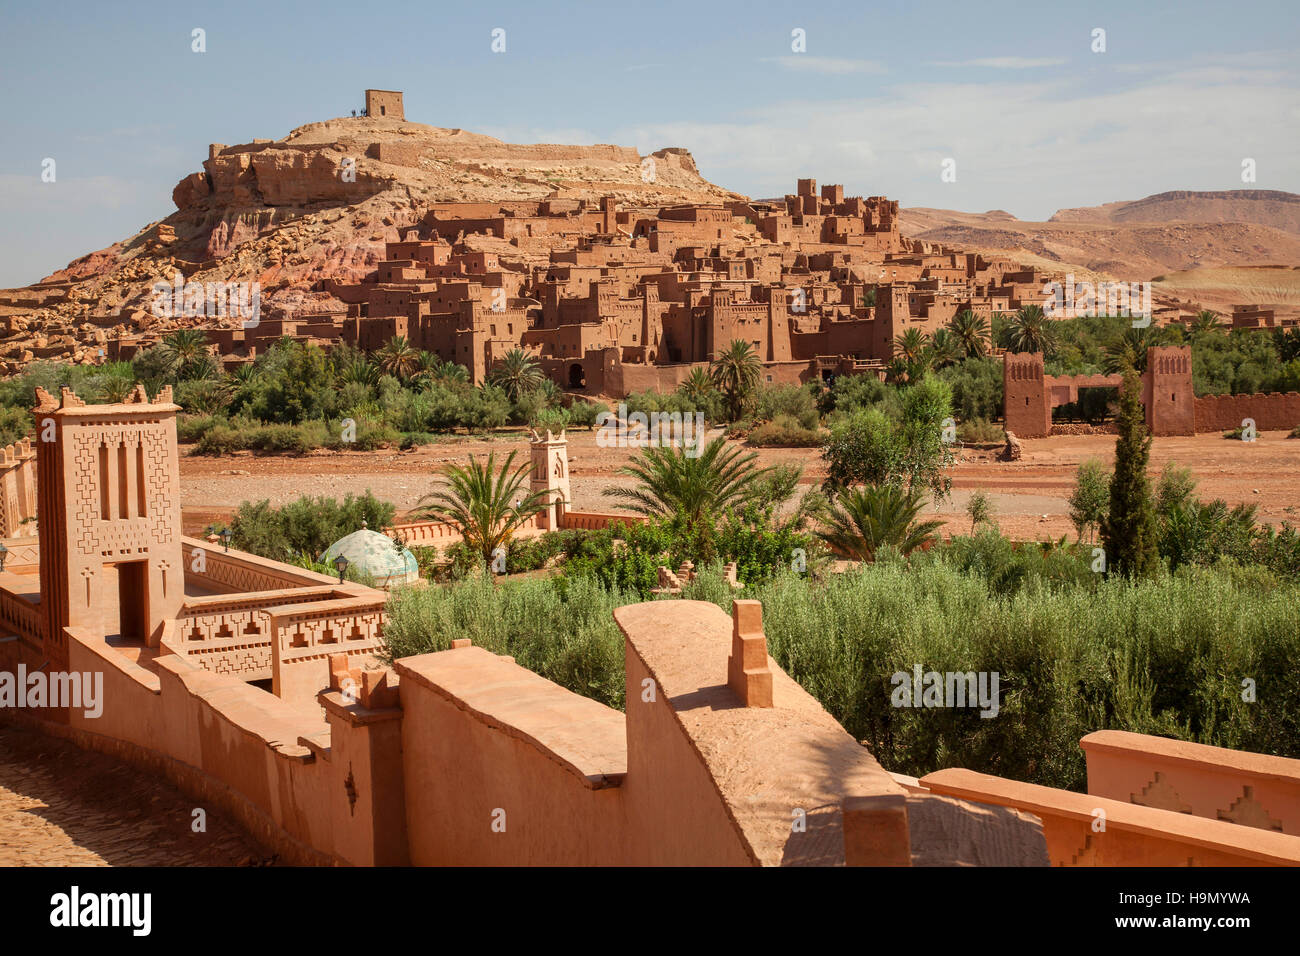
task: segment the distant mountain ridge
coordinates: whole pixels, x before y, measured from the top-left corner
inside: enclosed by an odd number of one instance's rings
[[[1209,191],[1176,190],[1164,192],[1133,201],[1114,202],[1098,206],[1058,210],[1048,221],[1064,223],[1088,222],[1107,223],[1142,222],[1146,223],[1191,222],[1203,223],[1226,222],[1251,223],[1300,234],[1300,195],[1278,190],[1243,189],[1239,190]]]

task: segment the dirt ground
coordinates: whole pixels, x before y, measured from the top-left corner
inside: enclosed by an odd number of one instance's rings
[[[206,807],[206,832],[195,833],[191,827],[196,803],[159,778],[144,774],[106,755],[83,750],[66,741],[10,724],[0,724],[0,866],[225,866],[262,865],[271,862],[269,855],[236,826]]]
[[[527,455],[525,431],[484,438],[458,437],[407,451],[342,452],[322,451],[299,457],[241,454],[220,458],[194,456],[183,446],[181,466],[183,519],[186,533],[197,533],[212,522],[226,519],[244,501],[268,499],[281,505],[304,495],[338,497],[370,491],[396,505],[400,517],[415,509],[420,498],[431,490],[441,465],[495,452],[499,460],[516,450],[518,463]],[[1002,532],[1022,540],[1055,538],[1073,531],[1066,506],[1078,464],[1092,457],[1112,464],[1115,440],[1113,434],[1024,440],[1022,461],[999,462],[993,450],[964,449],[953,473],[953,497],[933,511],[947,522],[950,534],[969,531],[963,509],[972,490],[983,488],[990,494]],[[1201,498],[1256,503],[1261,522],[1300,524],[1300,440],[1289,440],[1280,432],[1262,432],[1253,444],[1224,439],[1217,433],[1154,440],[1150,468],[1153,478],[1171,460],[1194,471]],[[636,451],[629,448],[599,447],[594,431],[569,432],[572,492],[577,509],[603,511],[621,510],[602,490],[630,481],[616,472]],[[803,482],[811,486],[825,478],[824,464],[816,449],[763,449],[758,451],[761,465],[796,462],[805,466]]]

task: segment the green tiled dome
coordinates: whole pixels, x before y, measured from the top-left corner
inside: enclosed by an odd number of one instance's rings
[[[399,551],[392,539],[380,533],[363,528],[340,539],[328,548],[322,558],[323,562],[332,566],[336,556],[343,555],[349,563],[349,567],[370,575],[376,587],[386,588],[416,582],[419,578],[417,561],[409,550],[403,549]]]

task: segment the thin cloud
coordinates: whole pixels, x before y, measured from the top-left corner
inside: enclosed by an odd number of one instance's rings
[[[725,123],[692,122],[645,125],[614,132],[614,141],[689,147],[703,175],[725,187],[756,196],[783,195],[801,175],[844,184],[851,195],[887,195],[908,205],[973,210],[1004,208],[1027,220],[1045,219],[1057,209],[1129,198],[1179,188],[1240,188],[1241,157],[1255,158],[1267,173],[1255,187],[1300,192],[1300,124],[1289,120],[1299,114],[1296,78],[1278,78],[1276,70],[1259,68],[1224,84],[1213,70],[1175,74],[1122,87],[1090,87],[1074,78],[1035,82],[925,83],[898,84],[869,97],[774,102],[733,116]],[[939,178],[943,159],[956,161],[957,181],[948,184]],[[1212,147],[1202,117],[1215,117]],[[1004,131],[1021,131],[1011,147]],[[852,131],[851,135],[827,136],[825,130]]]
[[[1063,65],[1068,61],[1063,58],[1032,58],[1013,56],[1002,57],[980,58],[961,61],[941,61],[929,63],[932,66],[950,68],[962,68],[971,67],[1005,69],[1031,69]]]
[[[889,72],[883,63],[876,61],[859,59],[813,56],[804,54],[764,58],[763,62],[773,62],[785,69],[801,72],[836,75],[861,74],[883,74]]]

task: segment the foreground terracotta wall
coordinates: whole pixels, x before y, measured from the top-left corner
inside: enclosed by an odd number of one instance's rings
[[[1051,862],[1055,866],[1300,866],[1300,837],[1268,832],[1248,826],[1122,802],[1108,798],[1019,782],[955,768],[928,774],[918,782],[932,793],[1027,811],[1041,819]]]
[[[633,837],[634,863],[653,865],[703,865],[724,866],[757,865],[758,860],[731,814],[704,762],[680,724],[664,691],[629,641],[626,653],[627,692],[628,776],[624,789],[628,817],[636,831]],[[655,700],[646,701],[647,681],[654,681]]]
[[[70,670],[103,674],[103,712],[95,718],[74,707],[66,712],[66,735],[82,746],[104,751],[168,777],[199,800],[196,806],[221,807],[289,863],[375,862],[373,835],[358,843],[351,835],[372,825],[374,820],[355,813],[343,798],[348,769],[330,761],[329,738],[349,734],[349,728],[328,725],[319,711],[296,710],[264,691],[233,678],[191,667],[172,654],[156,659],[157,674],[144,669],[95,638],[76,632],[69,632]],[[314,749],[303,743],[305,738],[325,743],[324,749]]]
[[[1080,742],[1087,756],[1088,793],[1110,799],[1239,824],[1300,837],[1300,760],[1250,753],[1157,737],[1108,730],[1091,733]]]
[[[509,661],[479,648],[465,647],[399,660],[394,667],[401,679],[402,733],[406,809],[411,863],[418,865],[564,865],[627,862],[625,818],[618,788],[627,767],[621,714],[570,692]]]

